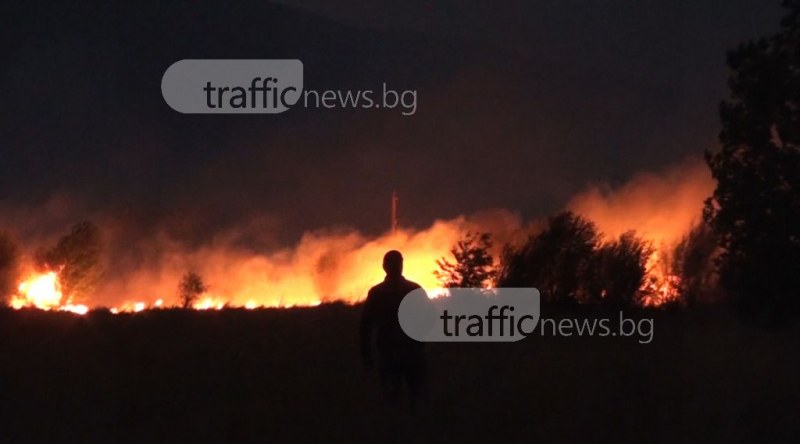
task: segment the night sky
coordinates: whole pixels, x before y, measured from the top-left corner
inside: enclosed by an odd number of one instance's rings
[[[355,1],[298,0],[276,4],[252,1],[218,4],[95,1],[74,6],[55,1],[9,6],[1,33],[6,48],[0,73],[3,89],[0,131],[0,208],[7,214],[41,210],[60,233],[84,217],[110,218],[131,227],[132,236],[160,229],[187,241],[200,243],[228,227],[250,224],[270,234],[276,245],[294,242],[304,231],[346,225],[371,234],[387,230],[389,197],[393,189],[401,195],[401,223],[421,228],[432,221],[489,208],[506,208],[528,219],[553,212],[589,183],[619,184],[641,170],[658,170],[714,146],[719,127],[716,107],[726,92],[725,50],[741,42],[776,30],[781,11],[778,1],[604,1],[570,0],[490,2],[377,1],[366,7]],[[398,110],[292,110],[279,115],[181,115],[168,107],[160,94],[161,77],[168,66],[184,58],[297,58],[304,62],[306,87],[317,89],[378,88],[384,82],[394,89],[417,89],[419,106],[414,116],[402,116]]]

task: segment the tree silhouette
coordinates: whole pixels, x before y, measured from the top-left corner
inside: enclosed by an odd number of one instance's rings
[[[16,244],[8,234],[0,231],[0,300],[4,301],[16,292],[19,275],[19,250]]]
[[[562,302],[573,300],[583,300],[588,297],[590,290],[585,284],[589,281],[594,260],[594,251],[600,239],[594,223],[570,212],[564,212],[550,219],[546,228],[538,235],[530,237],[526,243],[518,249],[506,248],[504,252],[498,284],[503,287],[535,287],[540,290],[543,300]]]
[[[441,258],[436,261],[440,269],[433,272],[446,288],[485,288],[489,286],[494,278],[495,274],[493,257],[489,252],[492,246],[490,233],[467,233],[450,251],[456,262],[450,262],[445,258]]]
[[[209,290],[198,273],[191,271],[184,274],[179,284],[179,297],[183,308],[186,309],[190,308],[200,295]]]
[[[683,301],[690,306],[699,303],[707,303],[718,302],[720,298],[719,291],[718,277],[715,266],[715,259],[719,250],[716,238],[706,223],[700,223],[689,232],[678,244],[675,248],[673,262],[673,273],[679,277],[678,290]]]
[[[69,234],[61,238],[56,246],[48,250],[40,250],[36,255],[36,261],[39,267],[43,269],[57,272],[63,293],[68,299],[81,298],[85,297],[94,291],[102,276],[101,260],[102,244],[99,230],[92,222],[84,221],[75,225]]]
[[[653,251],[652,246],[641,238],[633,231],[628,231],[620,236],[617,240],[603,245],[598,248],[592,268],[593,272],[588,284],[591,288],[592,301],[618,306],[631,306],[638,302],[647,271],[646,267],[648,259]]]
[[[764,319],[778,315],[797,314],[800,307],[800,210],[800,49],[800,0],[790,0],[783,3],[790,10],[778,33],[771,37],[745,43],[728,54],[730,98],[720,105],[722,128],[720,135],[721,149],[715,152],[706,152],[706,160],[718,184],[712,197],[706,202],[704,216],[723,249],[719,259],[720,283],[737,304],[743,314]]]

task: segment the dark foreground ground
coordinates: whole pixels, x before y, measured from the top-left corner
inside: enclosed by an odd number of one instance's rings
[[[389,442],[454,440],[507,442],[528,441],[563,442],[797,442],[800,426],[800,328],[771,332],[743,326],[723,311],[640,313],[634,316],[654,316],[653,343],[641,346],[632,338],[572,338],[532,337],[514,344],[435,344],[429,348],[432,390],[430,404],[416,413],[383,405],[375,376],[364,376],[358,357],[355,337],[360,308],[332,305],[310,309],[204,312],[159,311],[117,316],[99,312],[83,317],[60,313],[0,311],[0,442],[231,442],[356,441]]]

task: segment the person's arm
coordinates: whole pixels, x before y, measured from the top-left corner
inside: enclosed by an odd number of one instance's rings
[[[370,369],[372,365],[372,338],[374,327],[373,322],[374,324],[374,298],[372,292],[370,291],[364,304],[360,322],[359,334],[360,346],[360,350],[362,361],[366,369]]]

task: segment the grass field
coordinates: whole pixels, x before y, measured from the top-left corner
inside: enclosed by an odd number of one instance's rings
[[[722,309],[688,312],[641,312],[637,316],[654,316],[654,340],[645,346],[630,338],[578,338],[532,337],[515,344],[433,344],[429,346],[431,402],[416,411],[384,405],[375,376],[363,373],[355,342],[360,308],[335,304],[306,309],[195,311],[165,310],[122,315],[94,312],[85,317],[38,311],[0,311],[0,442],[171,442],[414,441],[681,442],[795,442],[800,430],[800,328],[771,332],[744,326]]]

